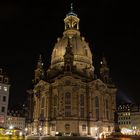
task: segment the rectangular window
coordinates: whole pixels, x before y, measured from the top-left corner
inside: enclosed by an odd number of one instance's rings
[[[6,96],[3,96],[3,102],[6,102]]]
[[[5,78],[4,81],[4,83],[8,83],[8,78]]]
[[[4,114],[5,110],[5,107],[2,107],[1,109],[1,113],[2,111]]]
[[[55,124],[52,124],[52,131],[55,131]]]
[[[65,130],[68,131],[70,130],[70,124],[65,124]]]
[[[82,131],[86,131],[86,125],[84,125],[86,124],[82,125]]]
[[[0,82],[3,82],[3,76],[0,76]]]

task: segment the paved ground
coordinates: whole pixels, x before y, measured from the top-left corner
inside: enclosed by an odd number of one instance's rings
[[[80,137],[74,136],[76,137],[69,136],[71,137],[67,136],[61,136],[59,137],[41,137],[40,139],[37,137],[32,138],[34,137],[29,137],[25,140],[96,140],[98,139],[86,137]],[[101,139],[102,140],[140,140],[140,137],[134,137],[130,138],[115,138]]]
[[[0,136],[0,140],[26,140],[22,137],[18,137],[14,136],[16,137],[12,136],[14,137],[6,136]]]
[[[96,140],[98,139],[83,137],[76,137],[78,136],[72,137],[67,136],[63,137],[65,136],[57,137],[39,137],[41,138],[37,137],[28,137],[25,139],[24,139],[20,137],[21,138],[14,137],[10,138],[8,137],[4,137],[0,136],[0,140]],[[113,138],[103,139],[106,140],[140,140],[140,137],[133,137],[129,138]]]

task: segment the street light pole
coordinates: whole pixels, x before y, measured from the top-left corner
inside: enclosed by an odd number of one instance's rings
[[[27,136],[27,134],[28,128],[26,126],[25,131],[25,136]]]
[[[9,127],[10,133],[9,138],[10,136],[10,140],[12,136],[12,131],[13,127],[11,124]]]

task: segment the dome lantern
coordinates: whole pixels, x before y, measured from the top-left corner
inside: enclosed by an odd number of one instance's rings
[[[71,6],[70,11],[66,16],[64,20],[65,26],[65,30],[72,29],[80,30],[79,29],[79,17],[78,19],[77,14],[74,13],[73,9],[73,5],[71,2]]]

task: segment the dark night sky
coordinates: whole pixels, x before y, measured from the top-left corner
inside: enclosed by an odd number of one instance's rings
[[[62,1],[50,0],[52,1],[44,0],[33,1],[27,0],[19,0],[18,2],[9,0],[5,0],[4,3],[0,2],[0,35],[1,33],[0,42],[0,66],[5,68],[10,78],[11,89],[10,92],[10,105],[21,104],[25,101],[26,94],[26,90],[30,88],[33,77],[35,67],[39,54],[42,52],[46,71],[50,64],[50,60],[51,52],[57,39],[57,37],[61,37],[64,29],[64,25],[63,20],[65,16],[68,12],[70,8],[70,3],[73,2],[75,11],[80,19],[80,27],[81,35],[85,37],[86,41],[88,41],[91,49],[93,53],[94,63],[95,68],[98,69],[99,63],[102,54],[103,52],[108,61],[108,64],[111,70],[111,74],[115,83],[119,90],[119,99],[122,99],[126,101],[130,101],[138,103],[140,102],[140,70],[139,66],[140,56],[138,49],[140,46],[140,28],[139,15],[140,11],[137,3],[126,1],[122,2],[122,0],[88,0],[84,1],[78,0],[60,0]]]

